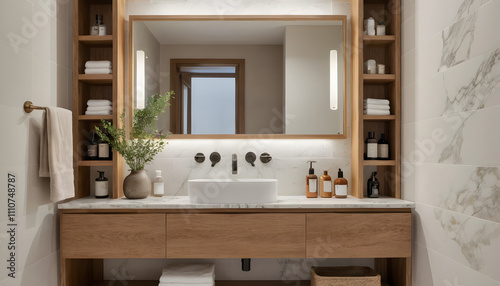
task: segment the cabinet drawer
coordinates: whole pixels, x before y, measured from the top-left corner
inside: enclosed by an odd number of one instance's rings
[[[305,214],[195,214],[189,215],[167,214],[167,258],[291,258],[305,258]]]
[[[64,258],[165,258],[165,214],[63,214],[61,218],[61,245]]]
[[[411,257],[411,213],[388,213],[344,214],[338,213],[336,214],[307,214],[307,235],[306,256],[309,258],[364,258],[373,257],[378,258],[401,257]]]

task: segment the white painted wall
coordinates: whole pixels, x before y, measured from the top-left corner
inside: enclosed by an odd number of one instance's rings
[[[285,102],[286,134],[337,134],[342,133],[343,123],[343,110],[330,110],[330,50],[338,50],[338,64],[337,71],[339,83],[343,83],[343,47],[342,38],[343,31],[342,26],[286,26],[284,49],[285,83]],[[338,90],[339,98],[343,95],[343,85],[339,85]],[[343,107],[343,100],[339,100],[338,106]]]
[[[413,251],[413,286],[450,285],[500,285],[500,176],[500,153],[498,149],[500,112],[500,39],[497,26],[500,1],[472,1],[462,0],[428,1],[403,0],[402,60],[403,66],[402,98],[403,102],[402,119],[402,187],[404,198],[415,201]]]
[[[21,109],[24,101],[29,100],[39,106],[57,106],[71,109],[71,100],[72,82],[71,78],[72,54],[72,1],[66,0],[51,1],[33,0],[0,0],[0,85],[1,89],[0,114],[0,133],[2,137],[0,152],[0,182],[1,186],[0,199],[0,258],[0,286],[32,286],[30,285],[53,286],[59,284],[59,257],[57,204],[52,203],[49,198],[49,179],[38,177],[39,141],[42,111],[35,111],[28,115]],[[6,268],[8,235],[7,237],[7,173],[14,173],[17,177],[16,188],[17,260],[15,280],[8,277]]]

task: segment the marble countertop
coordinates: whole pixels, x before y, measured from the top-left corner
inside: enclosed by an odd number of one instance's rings
[[[344,199],[330,198],[307,198],[304,196],[278,196],[278,200],[274,203],[254,204],[207,204],[191,203],[188,196],[167,196],[163,197],[148,197],[144,199],[132,200],[124,198],[118,199],[96,199],[93,197],[86,197],[57,205],[59,209],[222,209],[266,208],[273,209],[327,209],[350,208],[415,208],[415,202],[387,197],[377,198],[368,198],[360,199],[350,196]]]

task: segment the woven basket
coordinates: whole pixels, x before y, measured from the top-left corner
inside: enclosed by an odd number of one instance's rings
[[[311,267],[311,286],[381,286],[381,276],[369,267],[349,266],[351,267]]]

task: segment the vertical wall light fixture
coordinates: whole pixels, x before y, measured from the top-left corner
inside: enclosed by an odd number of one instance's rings
[[[137,50],[136,55],[136,97],[135,108],[138,109],[144,109],[145,107],[145,58],[146,60],[145,52],[141,50]]]
[[[338,70],[337,63],[337,51],[335,50],[330,50],[330,109],[333,110],[337,110],[338,108],[338,79],[337,68]]]

